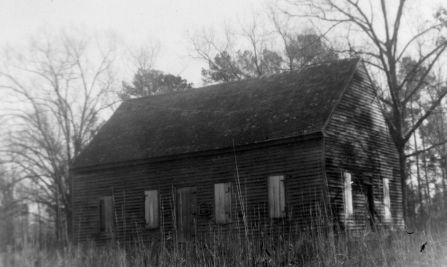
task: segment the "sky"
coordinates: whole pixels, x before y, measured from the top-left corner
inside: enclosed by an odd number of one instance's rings
[[[119,38],[128,45],[135,46],[150,42],[159,42],[160,50],[155,67],[165,71],[180,75],[197,84],[201,83],[200,70],[204,63],[192,58],[191,43],[187,37],[202,29],[210,27],[220,27],[227,22],[245,18],[275,2],[275,0],[167,0],[0,0],[0,46],[7,44],[14,46],[26,42],[37,32],[45,28],[52,30],[64,28],[75,27],[88,32],[101,32],[108,31],[116,33]],[[432,13],[433,8],[443,2],[438,0],[430,0],[421,5],[421,1],[410,1],[412,7],[423,13]]]
[[[205,28],[222,28],[225,23],[239,21],[251,16],[257,12],[263,12],[267,6],[280,0],[131,0],[0,0],[0,47],[4,45],[14,46],[28,42],[31,37],[44,29],[54,31],[65,28],[76,28],[89,33],[95,33],[112,32],[117,35],[118,39],[127,45],[136,47],[149,43],[158,43],[160,47],[155,68],[182,76],[193,82],[195,86],[201,86],[201,80],[200,71],[205,62],[191,58],[193,53],[189,36]],[[423,1],[415,0],[409,2],[409,7],[419,13],[422,17],[433,14],[434,8],[444,1],[438,0]]]
[[[197,84],[201,83],[200,70],[203,62],[191,58],[192,51],[188,36],[204,28],[223,25],[227,21],[245,17],[251,11],[261,8],[272,1],[266,0],[193,0],[187,1],[169,0],[40,0],[0,0],[0,46],[7,44],[13,46],[27,42],[34,34],[44,29],[55,30],[65,28],[75,27],[87,32],[114,32],[126,45],[136,46],[150,42],[159,42],[160,50],[155,67],[165,71],[180,75]]]

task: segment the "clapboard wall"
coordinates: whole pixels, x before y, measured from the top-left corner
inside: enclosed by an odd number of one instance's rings
[[[365,196],[363,184],[370,182],[373,188],[374,206],[378,216],[376,224],[384,224],[383,191],[383,178],[388,178],[390,182],[390,193],[392,220],[388,225],[402,226],[403,222],[402,205],[402,199],[398,159],[396,150],[374,92],[364,68],[358,68],[351,82],[347,87],[327,124],[325,131],[325,153],[326,163],[325,167],[330,195],[330,202],[335,219],[343,226],[349,225],[350,230],[366,230],[369,226],[367,207],[367,200]],[[349,222],[345,221],[344,213],[343,176],[344,171],[351,172],[353,181],[352,188],[354,215]]]
[[[112,239],[124,242],[140,240],[147,242],[159,238],[162,232],[165,237],[176,235],[173,222],[175,201],[173,197],[177,188],[192,186],[197,187],[197,233],[203,234],[217,228],[221,231],[245,231],[240,202],[244,202],[249,229],[254,232],[261,230],[266,232],[298,230],[310,225],[314,222],[322,222],[321,217],[325,215],[323,167],[322,138],[320,134],[310,135],[242,147],[208,153],[191,154],[183,157],[163,159],[98,168],[74,170],[73,189],[73,237],[75,241],[83,241],[91,239],[101,242]],[[271,220],[268,214],[268,203],[267,180],[269,175],[285,175],[286,206],[287,212],[286,218]],[[214,224],[214,183],[233,183],[232,223],[222,226]],[[161,225],[159,229],[150,230],[145,228],[144,213],[144,190],[159,190],[161,206]],[[114,203],[114,234],[98,234],[99,214],[99,197],[113,195]],[[239,176],[241,199],[237,193],[237,171]]]

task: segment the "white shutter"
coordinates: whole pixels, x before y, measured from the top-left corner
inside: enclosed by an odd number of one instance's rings
[[[270,176],[268,180],[268,192],[269,210],[269,214],[270,218],[281,218],[285,216],[285,195],[284,176],[280,175],[281,176]]]
[[[345,172],[344,175],[344,198],[345,216],[346,218],[350,218],[353,214],[353,210],[352,191],[352,178],[350,173],[349,172]]]
[[[221,224],[223,224],[231,222],[231,183],[220,183],[214,185],[215,207],[215,215],[216,223]]]
[[[145,215],[146,227],[149,228],[158,228],[159,226],[159,210],[158,191],[156,190],[152,190],[148,191],[145,191]]]
[[[384,199],[383,197],[384,207],[384,218],[386,222],[390,222],[392,218],[391,211],[391,206],[389,190],[389,179],[387,178],[383,178],[383,193]]]

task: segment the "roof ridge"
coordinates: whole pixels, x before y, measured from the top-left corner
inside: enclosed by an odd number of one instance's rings
[[[165,97],[170,96],[174,96],[179,94],[183,94],[185,95],[193,93],[199,93],[199,91],[207,90],[212,87],[218,87],[224,85],[230,85],[235,83],[266,80],[266,79],[284,75],[294,74],[298,74],[304,71],[314,68],[332,65],[336,64],[340,64],[344,62],[354,61],[358,61],[361,59],[358,57],[353,57],[349,58],[345,58],[334,60],[329,60],[322,62],[311,64],[304,66],[300,69],[288,70],[278,73],[274,73],[267,75],[263,75],[259,77],[252,77],[244,79],[225,82],[220,82],[199,87],[194,87],[187,90],[179,91],[175,91],[170,93],[162,94],[150,95],[137,98],[133,98],[121,101],[124,102],[136,102],[140,100]]]

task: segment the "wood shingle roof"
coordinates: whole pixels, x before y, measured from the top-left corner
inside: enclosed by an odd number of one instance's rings
[[[308,134],[321,131],[342,93],[353,77],[358,65],[359,59],[346,59],[324,64],[308,67],[300,71],[295,71],[259,78],[214,85],[177,93],[140,98],[123,102],[113,115],[75,161],[75,168],[151,158],[231,147],[234,139],[235,145],[243,145]]]

